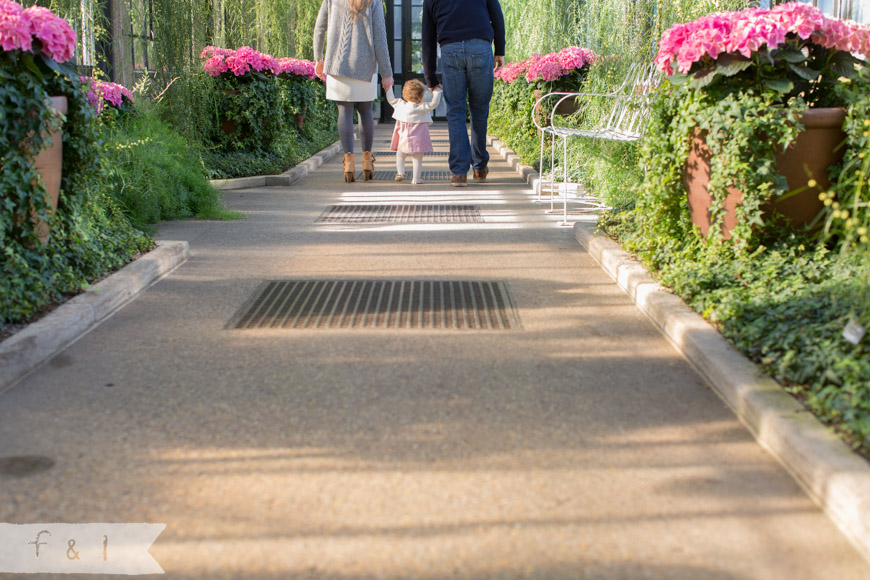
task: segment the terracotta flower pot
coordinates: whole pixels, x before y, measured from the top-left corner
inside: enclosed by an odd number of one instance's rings
[[[808,187],[800,193],[781,201],[774,202],[764,214],[769,217],[774,211],[788,218],[794,227],[811,223],[823,208],[819,193],[826,190],[830,184],[827,174],[827,167],[841,162],[845,148],[839,147],[847,138],[842,127],[847,112],[842,108],[820,108],[807,110],[799,120],[805,129],[787,149],[776,154],[777,171],[787,180],[789,192],[805,186],[812,177],[817,183],[817,187]],[[708,234],[711,223],[710,207],[712,199],[707,190],[710,177],[710,160],[712,155],[706,144],[706,133],[696,129],[690,153],[684,168],[683,177],[692,221],[704,236]],[[742,203],[743,192],[731,186],[725,202],[726,213],[723,222],[723,239],[731,239],[731,230],[737,225],[736,207]]]
[[[43,148],[35,157],[33,161],[33,167],[40,175],[46,188],[46,196],[49,207],[49,213],[53,213],[57,209],[62,177],[63,145],[63,136],[61,130],[48,126],[45,134],[50,135],[51,144]],[[49,235],[49,227],[46,222],[34,216],[34,228],[40,240],[43,244],[47,243]],[[68,108],[67,96],[50,97],[51,102],[50,106],[58,113],[66,115]]]
[[[220,120],[220,129],[225,134],[232,137],[234,141],[239,138],[244,138],[248,136],[248,132],[243,127],[240,134],[236,134],[239,132],[239,124],[234,120],[221,115]],[[223,89],[222,91],[227,98],[231,99],[240,93],[240,91],[235,89]]]
[[[566,116],[575,113],[579,108],[575,98],[567,98],[556,107],[555,114],[562,116]],[[545,126],[549,124],[549,119],[546,117],[543,105],[539,105],[536,109],[536,113],[539,119],[539,123]],[[533,90],[533,97],[536,102],[547,93],[539,89]],[[554,97],[549,97],[548,101],[552,103],[558,102],[562,97]]]

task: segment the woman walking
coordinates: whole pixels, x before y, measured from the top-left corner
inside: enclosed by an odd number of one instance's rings
[[[359,116],[360,138],[363,150],[363,178],[366,182],[374,178],[374,159],[372,155],[374,128],[372,104],[377,95],[377,76],[379,69],[382,76],[382,86],[386,90],[393,86],[392,66],[389,57],[383,6],[379,0],[323,0],[316,21],[314,33],[315,73],[326,82],[326,98],[336,102],[338,107],[338,128],[344,154],[344,175],[346,183],[356,180],[353,117],[355,109]]]

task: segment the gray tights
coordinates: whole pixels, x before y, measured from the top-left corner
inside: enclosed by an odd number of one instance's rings
[[[341,142],[344,153],[354,153],[354,133],[353,118],[354,108],[358,112],[359,118],[360,135],[363,151],[372,151],[374,127],[372,109],[372,102],[344,102],[338,101],[338,129]]]

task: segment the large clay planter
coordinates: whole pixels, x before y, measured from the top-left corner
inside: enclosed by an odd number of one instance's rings
[[[799,120],[805,129],[786,150],[776,155],[777,171],[787,179],[789,192],[805,186],[804,191],[772,205],[765,213],[767,217],[774,212],[784,215],[794,227],[811,223],[823,208],[819,193],[828,189],[829,183],[827,168],[840,162],[846,149],[841,146],[847,137],[842,128],[846,113],[844,108],[821,108],[807,110]],[[712,199],[707,190],[710,176],[710,165],[711,153],[706,144],[706,133],[696,130],[683,176],[692,221],[705,237],[709,232],[711,217],[710,207]],[[723,222],[723,239],[730,239],[732,230],[737,224],[736,207],[742,203],[742,192],[732,186],[725,201],[726,213]],[[811,178],[817,182],[817,187],[805,187]]]
[[[238,139],[243,139],[248,136],[248,130],[247,132],[243,126],[241,132],[239,132],[239,125],[234,119],[230,119],[222,115],[220,119],[220,127],[224,134],[230,137],[230,140],[234,142]],[[224,89],[223,92],[229,100],[240,93],[235,89]]]
[[[57,210],[62,177],[63,145],[63,136],[61,130],[50,127],[44,132],[51,137],[51,144],[41,150],[35,157],[33,161],[34,169],[41,175],[46,191],[46,195],[50,214]],[[34,218],[34,228],[37,235],[43,244],[47,243],[49,235],[49,227],[46,222],[38,218]],[[68,108],[67,96],[50,97],[52,107],[57,113],[66,115]]]
[[[579,107],[575,98],[568,97],[557,106],[555,110],[556,115],[565,116],[571,115],[577,111]],[[549,125],[549,120],[546,116],[543,104],[536,106],[536,116],[543,127]],[[536,102],[547,93],[535,88],[533,92],[533,97]],[[553,103],[558,102],[565,95],[550,97],[546,102]]]

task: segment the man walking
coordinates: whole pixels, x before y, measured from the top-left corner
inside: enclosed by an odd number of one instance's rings
[[[494,71],[504,64],[505,40],[505,29],[502,11],[498,0],[424,0],[422,23],[422,50],[424,74],[428,85],[432,89],[443,84],[443,96],[446,103],[450,146],[449,163],[452,175],[451,186],[466,187],[469,166],[473,168],[475,181],[484,182],[488,172],[489,155],[486,149],[486,139],[489,108],[493,90]],[[441,50],[442,83],[439,83],[436,73],[438,44]],[[471,139],[469,143],[466,124],[466,100],[470,111]]]

